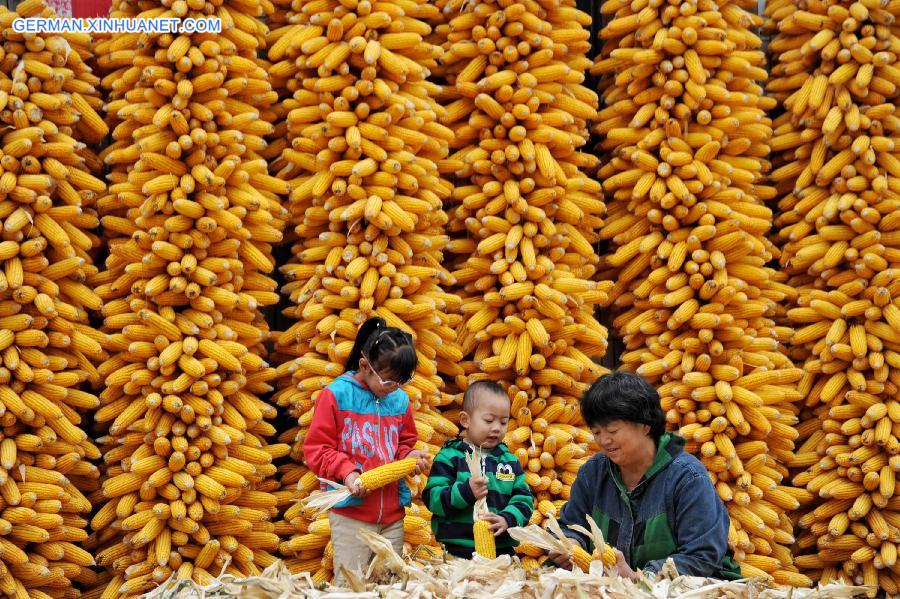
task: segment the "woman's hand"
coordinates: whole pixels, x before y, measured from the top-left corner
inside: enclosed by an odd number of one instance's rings
[[[370,491],[364,487],[359,479],[361,473],[354,471],[349,474],[344,480],[344,484],[348,489],[353,497],[361,498],[366,496]]]
[[[554,551],[550,551],[547,558],[561,568],[569,569],[573,569],[573,564],[572,557],[571,553],[561,553]]]
[[[570,569],[574,569],[573,552],[571,549],[568,553],[561,553],[554,551],[548,552],[548,559],[561,568]],[[573,549],[579,546],[576,540],[567,539]]]
[[[421,474],[429,469],[431,456],[427,452],[420,450],[413,450],[407,454],[406,458],[411,459],[417,459],[415,474]]]
[[[478,477],[470,477],[469,481],[468,483],[476,499],[477,500],[486,497],[488,493],[487,484],[487,479],[483,476]]]
[[[615,552],[617,560],[615,567],[617,574],[621,577],[631,579],[636,579],[638,575],[634,572],[628,564],[623,554],[619,549],[615,549]]]
[[[508,521],[502,516],[494,513],[490,513],[483,516],[482,519],[490,523],[489,528],[493,533],[495,537],[500,535],[508,529]]]

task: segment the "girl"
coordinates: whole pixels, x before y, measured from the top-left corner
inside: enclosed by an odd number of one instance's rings
[[[374,531],[389,540],[397,553],[402,555],[404,506],[411,503],[411,493],[403,480],[368,493],[357,480],[361,472],[404,458],[417,458],[417,474],[428,469],[428,453],[412,449],[418,438],[412,407],[408,397],[401,388],[411,380],[417,366],[417,355],[410,336],[397,328],[387,327],[383,319],[375,317],[368,320],[361,326],[346,365],[346,372],[325,388],[316,400],[312,422],[303,446],[306,464],[318,477],[343,482],[351,491],[353,496],[333,509],[329,514],[336,586],[345,583],[340,567],[360,571],[372,560],[371,551],[355,535],[362,527]]]

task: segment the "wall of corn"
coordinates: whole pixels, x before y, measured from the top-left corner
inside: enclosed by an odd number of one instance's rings
[[[260,17],[273,9],[267,1],[191,2],[172,5],[116,2],[112,17],[184,16],[206,11],[223,20],[222,35],[117,35],[98,41],[95,50],[109,102],[105,105],[114,141],[100,156],[111,167],[109,191],[97,203],[109,251],[104,270],[90,280],[104,303],[102,346],[110,356],[96,368],[102,381],[101,406],[94,415],[104,453],[102,487],[89,497],[98,508],[90,524],[94,532],[87,543],[110,580],[91,593],[101,597],[137,596],[172,576],[205,584],[223,570],[241,576],[257,573],[275,560],[276,470],[272,460],[287,455],[290,446],[270,443],[276,431],[270,422],[277,410],[259,397],[272,391],[275,371],[265,359],[269,330],[260,310],[277,302],[272,246],[280,241],[288,214],[280,203],[287,184],[269,175],[262,155],[275,116],[270,108],[276,101],[261,54],[268,32]]]
[[[732,517],[730,541],[746,574],[794,585],[841,580],[897,591],[898,506],[895,492],[900,354],[898,159],[898,0],[771,1],[762,20],[753,1],[606,0],[592,21],[571,2],[357,0],[116,2],[112,16],[218,16],[226,24],[222,35],[160,36],[20,36],[10,30],[13,17],[51,15],[38,0],[25,0],[14,13],[1,10],[0,118],[4,123],[0,180],[0,352],[0,592],[35,597],[135,595],[174,575],[204,583],[223,568],[237,576],[255,573],[279,557],[323,583],[332,575],[327,519],[311,517],[296,501],[319,486],[302,462],[302,443],[317,392],[340,373],[361,321],[375,314],[413,334],[421,365],[407,391],[416,406],[421,448],[433,453],[456,432],[459,392],[479,377],[505,382],[514,406],[507,442],[520,458],[536,497],[535,523],[557,512],[592,445],[576,409],[581,392],[601,373],[608,332],[594,317],[595,307],[610,308],[624,347],[620,362],[658,385],[669,422],[706,465]],[[414,504],[405,518],[407,551],[435,553],[427,509]],[[273,334],[264,317],[281,299],[288,325]],[[272,254],[279,243],[292,256],[278,272]],[[760,34],[772,35],[770,76]],[[286,409],[286,427],[276,429],[274,402]],[[525,566],[536,567],[540,551],[525,546]],[[111,145],[97,155],[89,150],[111,133]],[[592,67],[590,30],[601,33]],[[602,141],[593,155],[586,149],[590,132]]]
[[[826,3],[771,2],[767,8],[768,28],[774,35],[770,48],[776,60],[767,90],[785,109],[774,123],[772,180],[777,190],[776,242],[782,246],[781,267],[794,291],[786,316],[796,331],[791,343],[792,358],[805,370],[798,388],[805,399],[799,449],[790,465],[798,470],[793,486],[808,489],[810,497],[796,517],[800,528],[796,562],[813,580],[873,584],[892,594],[898,593],[897,544],[900,540],[900,503],[896,494],[900,425],[900,407],[897,402],[900,379],[900,306],[899,299],[900,236],[898,134],[898,68],[900,3],[867,1]]]
[[[302,463],[302,445],[319,391],[343,371],[360,325],[374,315],[412,335],[420,360],[415,376],[405,388],[413,404],[420,440],[416,447],[435,454],[446,439],[457,434],[457,427],[437,410],[454,399],[444,391],[441,374],[456,373],[461,355],[455,335],[460,300],[444,289],[454,281],[444,264],[446,214],[442,208],[453,187],[438,172],[437,163],[446,157],[452,131],[438,122],[444,110],[434,98],[440,88],[428,79],[442,48],[426,40],[436,8],[423,0],[280,2],[269,41],[273,80],[281,95],[275,139],[268,155],[272,173],[290,182],[291,258],[281,271],[286,281],[282,291],[291,304],[283,311],[291,323],[278,339],[280,389],[275,398],[299,423],[282,434],[280,440],[293,444],[292,461],[282,466],[281,485],[297,491],[284,505],[285,540],[279,549],[292,568],[314,570],[317,581],[330,578],[331,552],[327,519],[312,520],[295,501],[319,488],[318,480]],[[433,543],[428,512],[420,505],[413,505],[404,523],[409,550]],[[424,487],[424,475],[407,479],[416,498]]]
[[[0,55],[0,197],[0,214],[3,221],[0,260],[0,486],[0,591],[11,597],[49,597],[75,593],[73,585],[94,585],[97,579],[91,554],[83,548],[91,504],[86,496],[97,488],[99,449],[80,427],[85,413],[98,407],[97,396],[80,388],[86,380],[98,381],[94,364],[105,356],[99,342],[104,337],[89,327],[89,314],[100,307],[99,297],[84,283],[98,271],[93,261],[100,241],[93,232],[98,223],[95,201],[107,186],[98,178],[103,166],[91,147],[103,137],[99,83],[86,64],[91,52],[88,35],[21,35],[11,31],[14,18],[54,15],[38,1],[22,2],[16,12],[0,9],[4,41]]]

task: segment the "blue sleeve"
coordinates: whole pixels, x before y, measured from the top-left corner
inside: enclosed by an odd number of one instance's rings
[[[593,550],[592,543],[588,537],[568,528],[568,525],[579,525],[589,529],[586,518],[592,511],[595,498],[595,489],[597,488],[596,471],[597,466],[595,460],[589,460],[580,469],[570,492],[570,497],[561,511],[558,521],[565,535],[579,544],[584,549],[589,552]]]
[[[671,556],[680,574],[692,576],[711,577],[718,577],[723,559],[728,551],[728,534],[730,521],[727,510],[717,494],[707,474],[691,470],[687,475],[681,478],[675,488],[672,499],[673,507],[674,532],[677,549]],[[645,565],[644,571],[656,574],[662,567],[666,560],[652,560]]]

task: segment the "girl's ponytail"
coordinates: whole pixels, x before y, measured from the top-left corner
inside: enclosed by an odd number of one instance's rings
[[[359,371],[359,362],[367,342],[378,329],[382,329],[386,327],[385,321],[379,317],[372,317],[364,322],[360,327],[357,333],[357,336],[352,349],[347,359],[345,366],[345,371]]]
[[[382,372],[389,372],[400,381],[411,379],[417,367],[418,357],[410,335],[396,327],[388,327],[383,319],[379,317],[372,317],[362,324],[359,330],[353,347],[347,359],[345,367],[346,371],[358,371],[360,359],[365,356],[370,361],[372,366]]]

